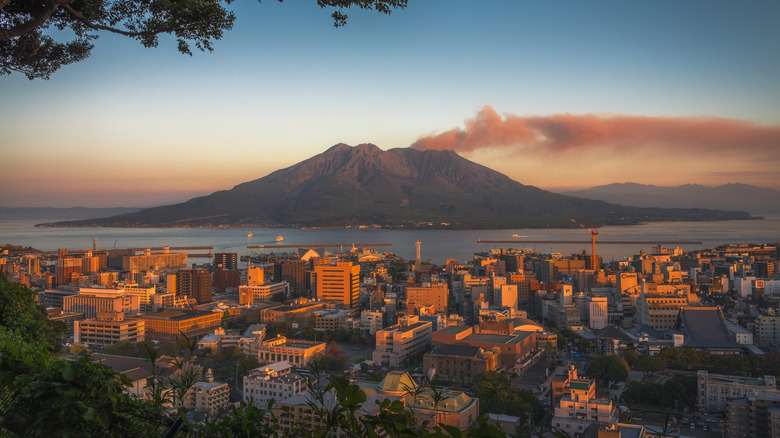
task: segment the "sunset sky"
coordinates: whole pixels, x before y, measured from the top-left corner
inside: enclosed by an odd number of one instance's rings
[[[0,76],[0,206],[149,206],[176,202],[230,188],[321,153],[336,143],[373,143],[385,150],[400,147],[452,149],[471,160],[500,171],[518,181],[550,190],[566,190],[623,181],[658,185],[746,183],[780,190],[780,2],[775,0],[742,2],[705,0],[651,1],[409,0],[409,6],[388,16],[350,9],[347,27],[334,29],[329,10],[320,10],[313,1],[283,1],[236,1],[237,23],[210,53],[178,54],[173,40],[163,38],[158,48],[145,49],[136,40],[103,34],[88,60],[64,68],[47,81],[31,81],[20,75]]]

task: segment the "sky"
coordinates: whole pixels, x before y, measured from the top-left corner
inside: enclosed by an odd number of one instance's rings
[[[349,9],[347,26],[334,29],[329,10],[321,10],[314,1],[234,2],[237,21],[210,53],[179,54],[171,38],[162,38],[157,48],[144,48],[135,39],[101,34],[89,59],[63,68],[49,80],[29,80],[19,74],[0,77],[0,206],[108,207],[157,205],[180,202],[253,180],[321,153],[336,143],[373,143],[385,150],[401,147],[449,149],[525,184],[556,191],[623,182],[661,185],[746,183],[780,190],[780,25],[780,2],[773,0],[740,2],[711,0],[651,1],[409,0],[408,7],[388,15]]]

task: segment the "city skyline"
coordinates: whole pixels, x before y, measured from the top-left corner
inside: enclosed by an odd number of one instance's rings
[[[449,149],[525,184],[548,190],[565,190],[619,182],[662,185],[743,183],[780,190],[777,170],[780,158],[780,29],[774,23],[780,4],[768,1],[748,3],[704,2],[629,4],[609,2],[542,4],[508,1],[480,4],[464,1],[413,2],[389,16],[350,9],[347,27],[334,29],[328,11],[301,2],[233,4],[238,21],[210,53],[178,54],[171,38],[163,38],[157,48],[145,49],[136,41],[113,35],[101,35],[90,58],[56,72],[50,81],[30,81],[18,74],[0,78],[0,144],[5,158],[0,163],[0,205],[13,207],[44,206],[149,206],[180,202],[259,178],[315,155],[338,143],[373,143],[385,150],[398,147]]]

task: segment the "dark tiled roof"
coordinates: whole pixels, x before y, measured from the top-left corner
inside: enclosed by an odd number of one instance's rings
[[[618,328],[613,325],[608,325],[598,332],[597,336],[601,339],[611,339],[630,340],[630,338],[626,335],[624,331]]]
[[[680,321],[681,327],[686,336],[685,347],[696,348],[741,348],[741,345],[732,340],[726,326],[724,318],[719,308],[715,307],[682,307],[680,314]]]
[[[439,344],[427,355],[440,356],[448,356],[471,357],[476,357],[479,352],[480,347],[464,345],[446,344]]]

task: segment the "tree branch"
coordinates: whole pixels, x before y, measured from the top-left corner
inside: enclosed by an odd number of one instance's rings
[[[75,18],[87,27],[94,30],[101,30],[118,34],[129,37],[150,36],[165,33],[173,33],[184,30],[190,30],[190,27],[175,27],[163,28],[155,30],[139,31],[129,31],[93,23],[85,17],[78,11],[74,9],[69,5],[66,4],[62,7],[67,11]]]
[[[74,0],[57,0],[53,1],[47,1],[45,7],[41,8],[40,12],[31,19],[9,29],[4,29],[0,30],[0,40],[9,40],[31,32],[44,24],[56,11],[61,6],[69,6],[66,4]],[[0,0],[0,9],[4,8],[11,0]]]

